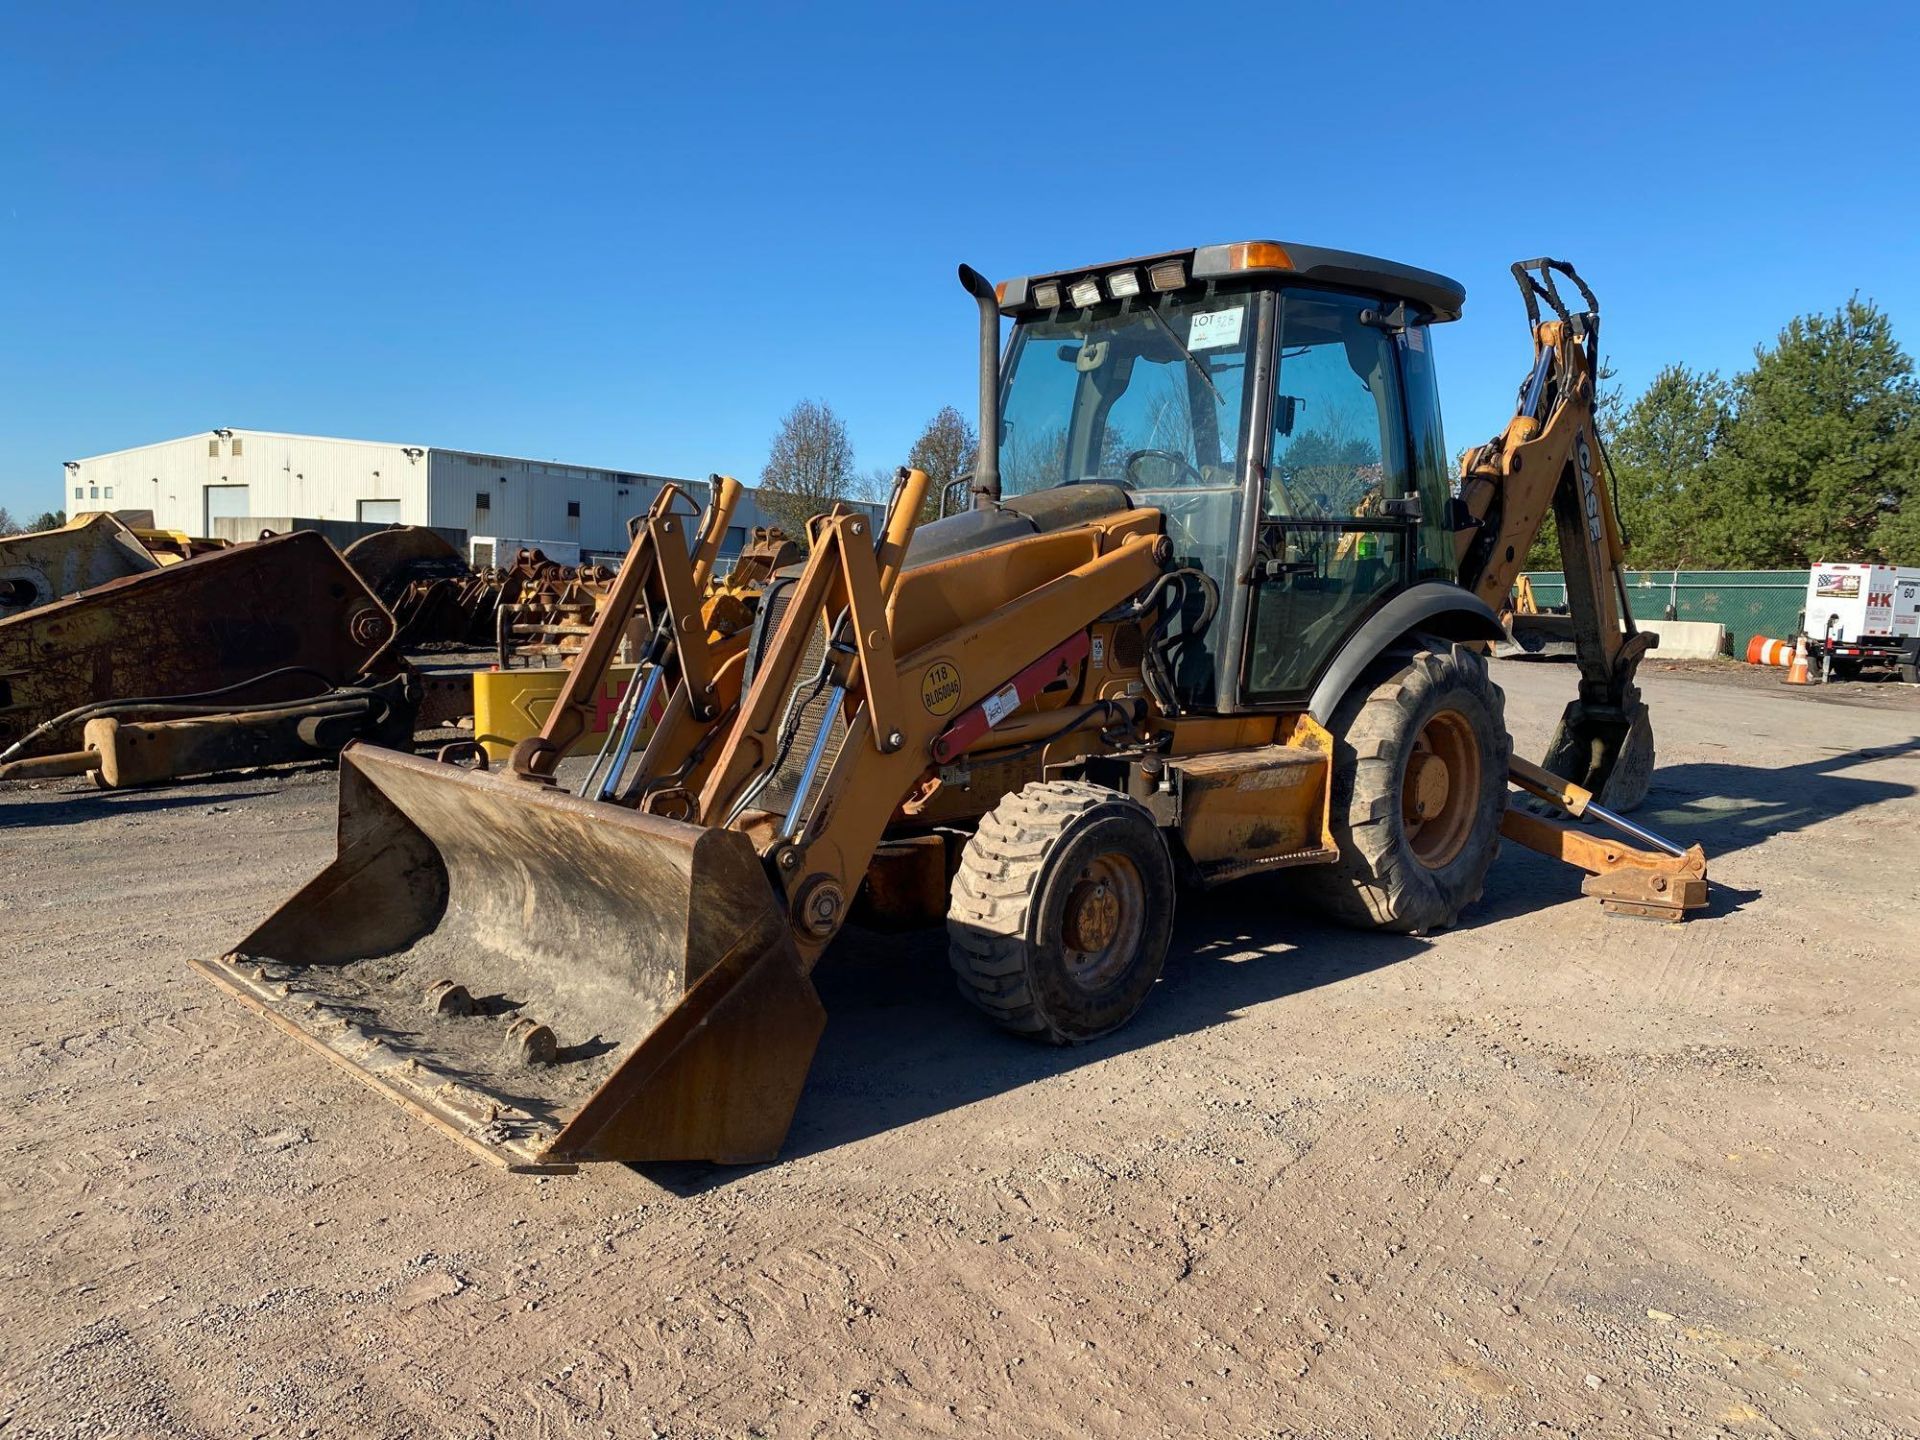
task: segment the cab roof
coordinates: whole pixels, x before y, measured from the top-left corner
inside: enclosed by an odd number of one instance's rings
[[[1311,283],[1351,289],[1407,303],[1434,321],[1457,320],[1465,303],[1465,286],[1436,272],[1354,252],[1289,242],[1257,240],[1206,246],[1010,279],[997,286],[1002,313],[1012,315],[1037,309],[1050,310],[1089,281],[1097,282],[1099,299],[1118,298],[1118,294],[1171,291],[1210,280],[1253,275],[1290,275]],[[1113,280],[1131,273],[1136,289],[1114,292]]]

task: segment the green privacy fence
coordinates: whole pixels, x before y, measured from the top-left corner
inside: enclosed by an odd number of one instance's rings
[[[1796,633],[1805,600],[1808,577],[1807,571],[1629,571],[1627,581],[1632,613],[1636,620],[1671,619],[1725,624],[1735,657],[1744,656],[1748,641],[1754,634],[1788,640]],[[1536,572],[1529,575],[1538,605],[1549,607],[1565,604],[1565,584],[1560,572]]]

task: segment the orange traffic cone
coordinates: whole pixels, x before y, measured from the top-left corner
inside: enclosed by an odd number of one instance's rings
[[[1746,654],[1747,664],[1784,668],[1791,664],[1795,646],[1791,643],[1756,635],[1751,638]]]
[[[1783,683],[1790,685],[1807,685],[1811,683],[1809,671],[1806,636],[1803,631],[1796,639],[1791,665]]]

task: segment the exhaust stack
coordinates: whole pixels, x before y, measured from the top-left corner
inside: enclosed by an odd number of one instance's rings
[[[962,284],[978,303],[980,322],[979,399],[979,438],[976,451],[974,488],[975,508],[986,509],[997,505],[1001,496],[1001,479],[998,460],[999,420],[1000,313],[998,297],[993,285],[981,273],[962,263],[957,271]]]

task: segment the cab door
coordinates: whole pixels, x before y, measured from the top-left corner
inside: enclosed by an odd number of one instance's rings
[[[1379,606],[1422,571],[1422,509],[1412,471],[1398,332],[1380,318],[1380,300],[1307,289],[1283,289],[1276,299],[1275,362],[1264,466],[1255,478],[1259,489],[1240,689],[1246,703],[1256,706],[1300,704],[1346,638]]]

